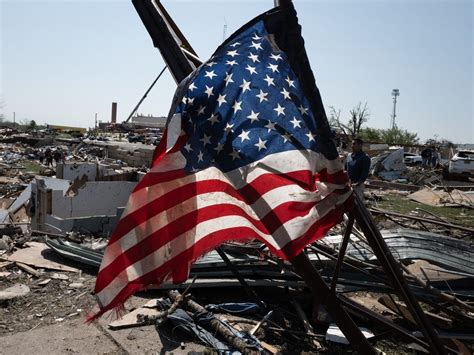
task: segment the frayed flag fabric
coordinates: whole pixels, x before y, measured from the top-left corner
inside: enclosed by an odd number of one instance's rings
[[[100,308],[98,315],[121,304],[136,291],[165,282],[181,283],[187,279],[191,265],[198,257],[227,241],[261,240],[277,257],[291,261],[306,245],[324,236],[331,227],[340,222],[351,201],[347,175],[344,171],[331,136],[321,99],[309,66],[294,7],[274,9],[256,18],[241,28],[216,50],[212,57],[181,83],[177,90],[164,135],[156,151],[150,170],[136,186],[105,251],[95,289]]]

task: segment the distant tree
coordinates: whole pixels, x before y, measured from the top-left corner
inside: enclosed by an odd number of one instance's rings
[[[364,127],[366,128],[361,129],[359,133],[359,137],[363,139],[364,141],[369,142],[380,142],[382,141],[381,134],[381,130],[379,129],[368,127]]]
[[[350,117],[347,123],[343,123],[340,117],[341,113],[340,109],[336,110],[333,106],[330,106],[330,124],[340,131],[340,132],[346,136],[349,136],[353,138],[359,136],[360,132],[361,134],[362,125],[368,121],[370,115],[368,107],[366,102],[362,107],[361,101],[354,108],[349,111]]]
[[[27,118],[24,118],[20,120],[19,121],[18,125],[24,128],[28,128],[31,121]]]
[[[455,144],[451,141],[448,140],[444,138],[439,138],[438,135],[435,135],[434,138],[427,139],[425,142],[425,145],[430,146],[439,146],[451,148],[456,148],[456,144]]]
[[[404,145],[419,144],[419,139],[416,133],[412,133],[400,128],[396,126],[394,128],[383,130],[381,130],[381,141],[390,145]]]
[[[28,126],[28,129],[31,130],[35,130],[37,129],[37,125],[35,121],[33,120],[31,120]]]

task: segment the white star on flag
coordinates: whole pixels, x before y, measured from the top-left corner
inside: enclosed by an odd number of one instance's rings
[[[289,87],[295,87],[294,82],[295,81],[292,81],[289,77],[288,75],[287,78],[284,80],[288,82]]]
[[[205,77],[207,77],[211,79],[212,81],[213,77],[217,76],[214,72],[214,70],[210,70],[212,71],[206,71]]]
[[[307,114],[308,109],[303,107],[303,105],[300,105],[298,108],[299,112],[300,110],[301,115]]]
[[[274,78],[269,77],[267,73],[266,78],[262,79],[265,81],[266,81],[268,86],[275,86],[274,82]]]
[[[285,109],[284,107],[280,106],[279,102],[278,105],[275,109],[274,107],[274,111],[278,112],[277,113],[277,116],[281,115],[279,114],[285,115],[284,111]]]
[[[291,99],[290,94],[289,90],[288,92],[285,88],[282,89],[284,90],[280,92],[284,97],[284,99]]]
[[[235,50],[231,51],[228,51],[227,54],[228,55],[232,57],[232,58],[238,55],[239,55],[237,51]]]
[[[218,154],[225,148],[223,148],[224,146],[223,144],[219,142],[215,148],[213,149],[217,151],[217,155]]]
[[[251,109],[251,114],[246,117],[250,119],[252,123],[259,120],[258,117],[259,113],[258,112],[256,113],[252,110]]]
[[[279,72],[278,67],[278,65],[269,63],[268,67],[267,68],[272,70],[273,74],[275,72]]]
[[[202,115],[202,113],[203,115],[206,107],[201,105],[198,110],[197,113],[198,116]]]
[[[300,124],[301,122],[301,121],[296,119],[296,116],[295,118],[294,116],[292,121],[289,121],[293,124],[293,128],[297,128],[295,127],[301,128]]]
[[[246,66],[248,67],[244,68],[249,71],[250,74],[258,74],[255,68],[256,67],[253,67],[249,65]]]
[[[234,81],[232,79],[232,75],[234,74],[230,73],[231,74],[226,73],[226,76],[224,80],[226,84],[225,85],[226,87],[229,83],[233,83]]]
[[[195,89],[197,88],[194,83],[193,81],[189,86],[188,88],[191,92]]]
[[[272,132],[270,131],[275,129],[275,123],[271,121],[270,121],[266,124],[268,125],[263,126],[266,127],[268,130],[268,132]]]
[[[260,99],[260,103],[264,101],[268,101],[269,100],[265,97],[269,94],[267,93],[266,93],[261,90],[260,89],[260,93],[255,96],[258,97]]]
[[[213,94],[213,87],[209,87],[206,85],[205,86],[206,88],[205,92],[208,96],[209,99]]]
[[[202,141],[203,143],[204,148],[206,145],[211,143],[210,140],[211,136],[207,136],[205,133],[202,139],[200,139],[201,143]]]
[[[240,152],[234,149],[233,150],[229,155],[232,157],[232,160],[238,159],[240,158],[239,153]]]
[[[242,130],[241,134],[237,136],[240,138],[241,138],[241,142],[242,144],[245,140],[249,140],[250,141],[249,135],[250,131],[248,131]]]
[[[243,89],[242,93],[246,93],[244,92],[248,90],[250,91],[250,86],[251,82],[249,81],[245,81],[247,80],[243,79],[243,82],[239,87]]]
[[[291,140],[291,134],[287,133],[286,132],[283,136],[282,134],[282,137],[284,141],[285,144],[286,142]]]
[[[202,151],[199,151],[199,153],[197,157],[198,157],[198,162],[204,161],[203,160],[203,155]]]
[[[211,125],[214,125],[214,123],[218,123],[219,122],[218,115],[216,114],[211,114],[211,115],[207,120],[211,122]]]
[[[304,134],[308,137],[309,141],[309,142],[314,141],[315,141],[314,137],[316,137],[310,132],[306,134]]]
[[[234,114],[240,110],[242,110],[241,106],[242,102],[243,101],[238,102],[240,101],[235,100],[234,105],[232,107],[234,110]]]
[[[224,129],[224,130],[226,133],[233,132],[233,129],[232,129],[234,125],[234,124],[227,123],[225,128]]]
[[[272,53],[270,56],[272,60],[273,59],[277,61],[282,59],[281,55],[279,54],[276,55]]]
[[[266,145],[265,145],[267,141],[268,140],[262,140],[259,136],[258,140],[260,141],[258,143],[254,144],[254,146],[258,147],[258,151],[260,151],[262,149],[267,149]]]
[[[253,61],[253,63],[258,62],[260,62],[259,58],[258,60],[258,55],[251,53],[249,53],[251,54],[247,57]]]
[[[226,65],[231,65],[229,66],[238,65],[238,63],[234,60],[231,61],[226,61]]]
[[[261,44],[262,43],[256,43],[252,41],[252,45],[249,46],[249,48],[251,47],[257,49],[255,50],[262,49]]]
[[[223,95],[219,94],[217,101],[219,104],[219,108],[223,103],[227,103],[226,99],[225,101],[226,94]]]

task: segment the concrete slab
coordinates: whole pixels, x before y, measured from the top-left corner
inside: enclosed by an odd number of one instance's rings
[[[94,325],[89,325],[85,324],[83,319],[76,320],[43,327],[24,332],[17,333],[9,336],[0,337],[0,354],[4,354],[29,355],[33,353],[40,354],[124,354],[126,353],[110,339],[99,329]]]
[[[19,208],[26,204],[30,198],[32,189],[31,184],[29,184],[25,190],[21,193],[15,201],[8,209],[9,212],[12,213],[16,212]]]

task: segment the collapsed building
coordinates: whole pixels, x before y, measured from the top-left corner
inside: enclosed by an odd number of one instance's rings
[[[65,163],[57,165],[55,178],[37,177],[31,184],[31,200],[30,204],[31,226],[35,230],[62,234],[73,231],[89,234],[102,235],[109,235],[113,230],[120,217],[128,198],[139,178],[139,173],[132,169],[123,169],[119,164],[87,163]]]

